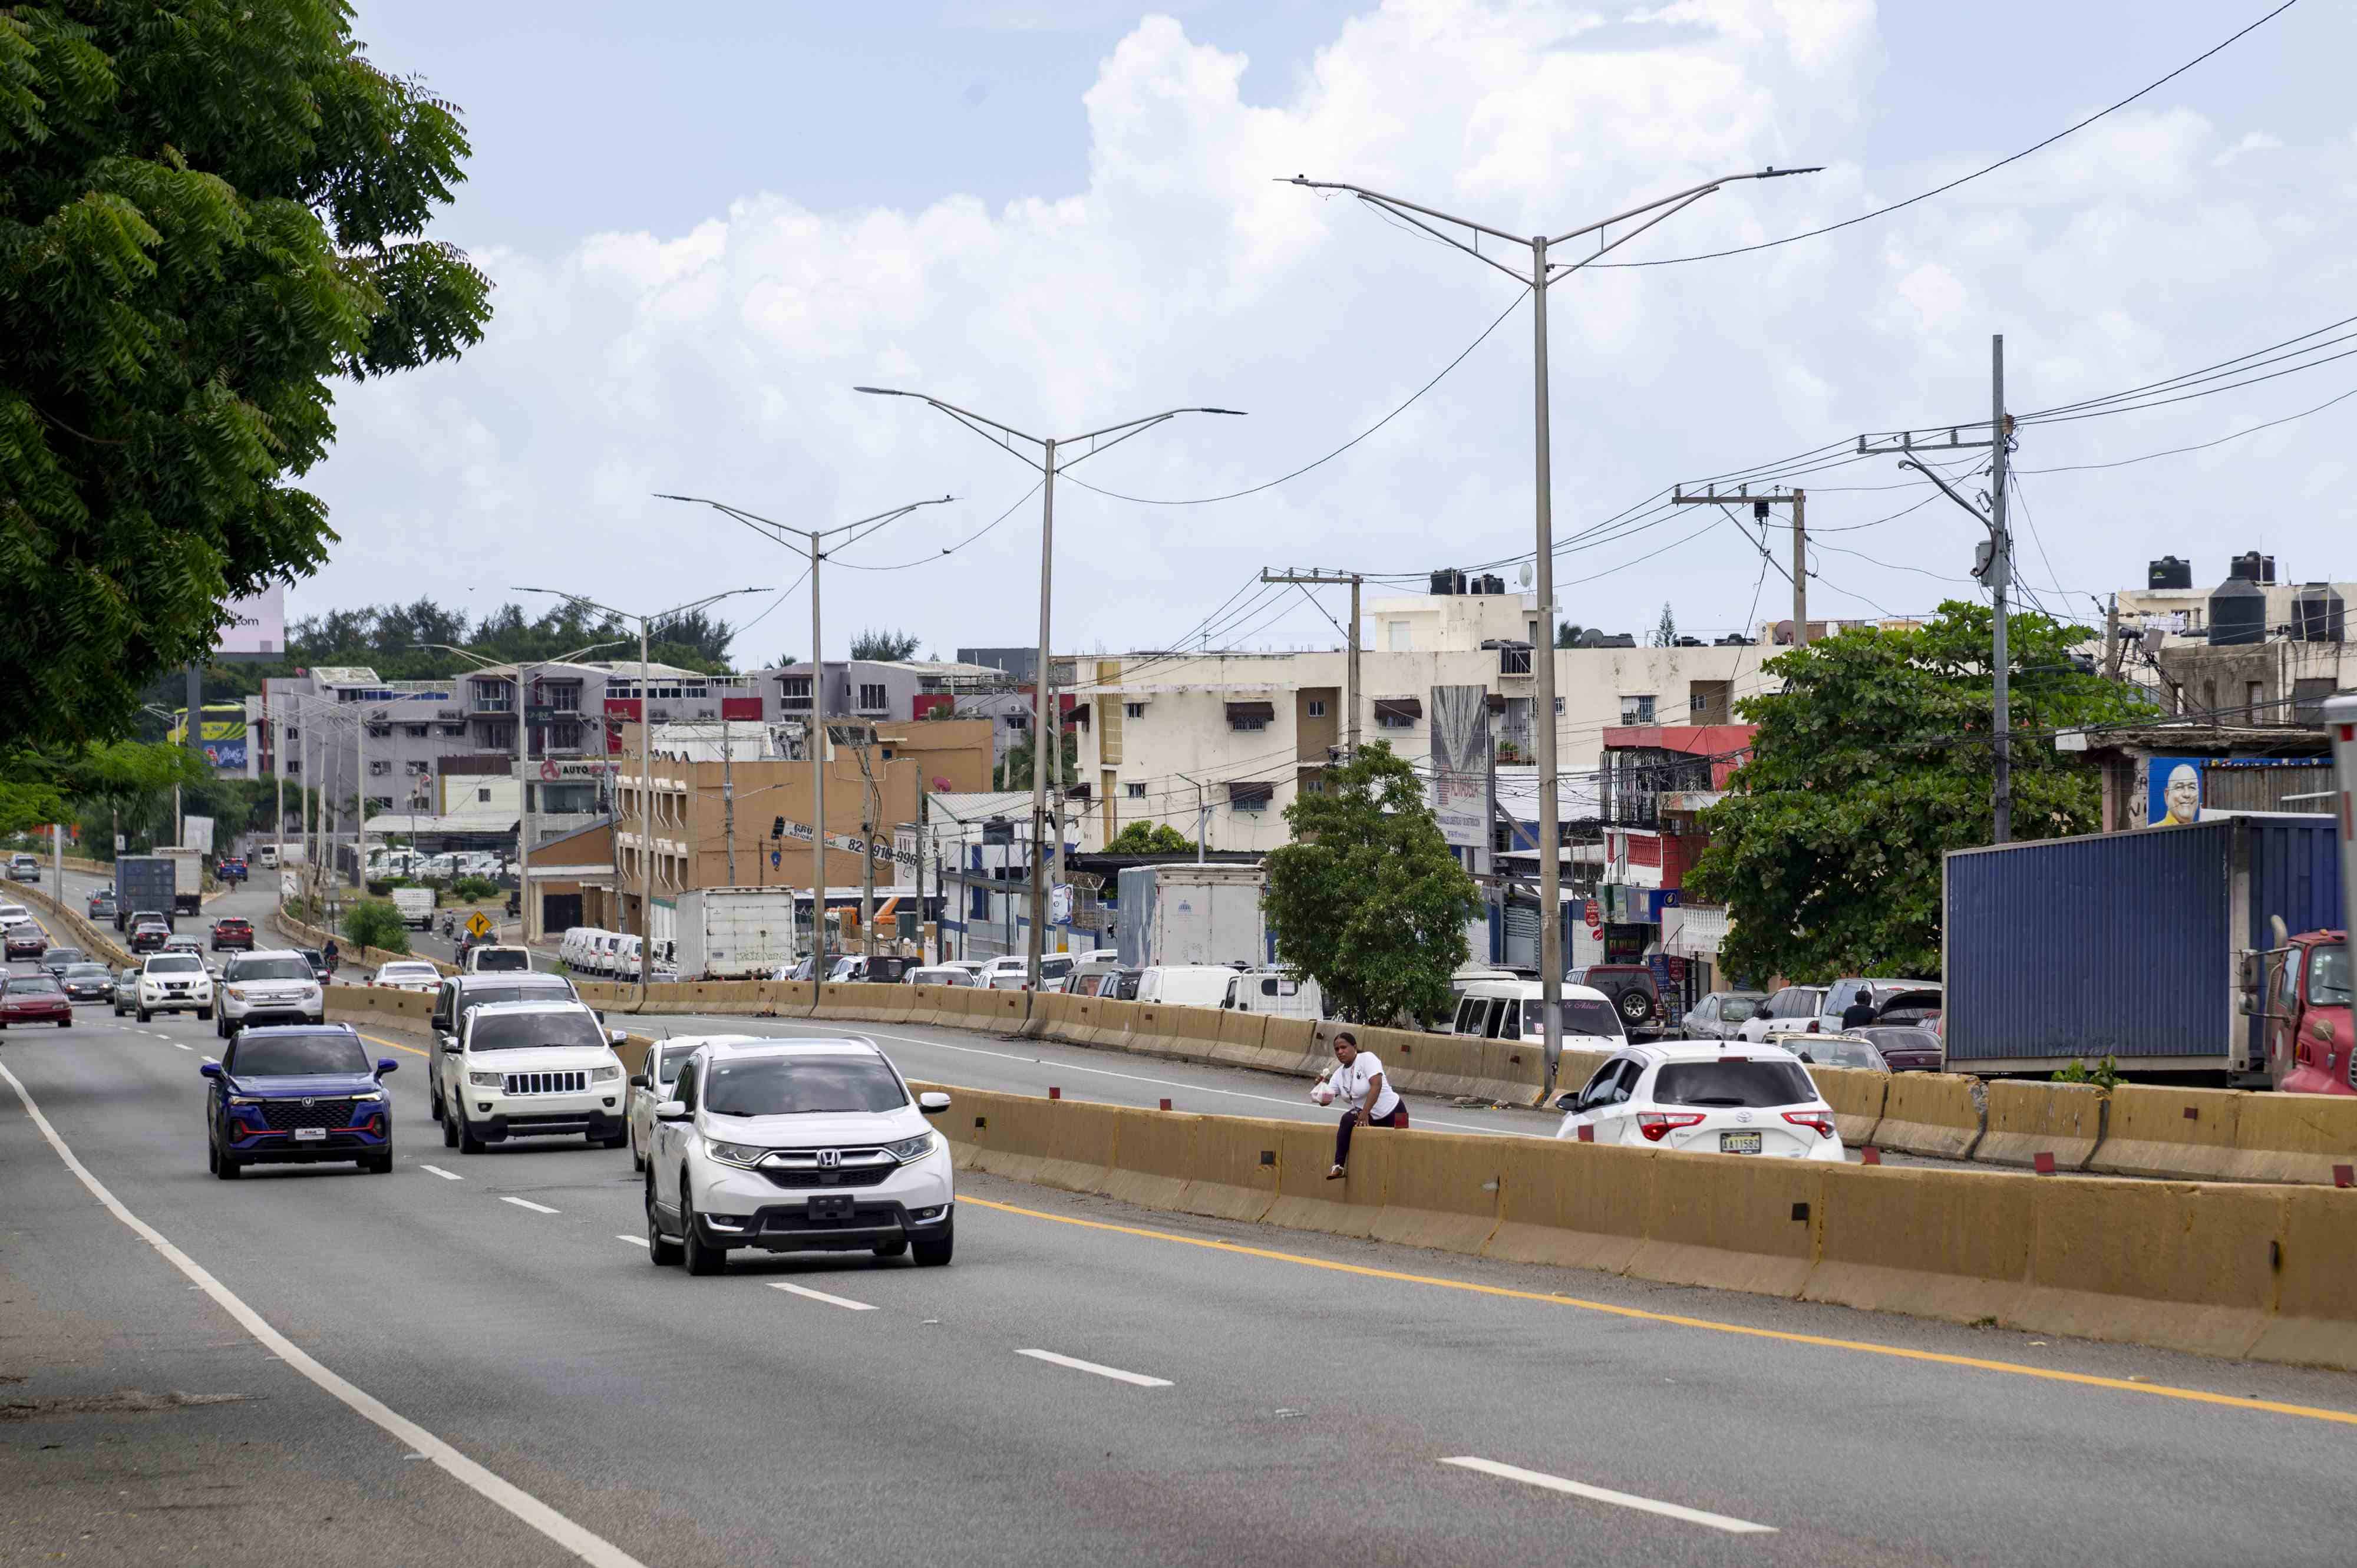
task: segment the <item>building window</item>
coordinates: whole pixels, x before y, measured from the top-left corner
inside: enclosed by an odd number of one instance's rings
[[[1231,728],[1236,732],[1246,733],[1265,731],[1268,722],[1264,718],[1254,716],[1241,716],[1231,720]]]
[[[813,678],[807,675],[799,676],[790,675],[780,678],[781,707],[787,711],[807,712],[811,707]]]
[[[1311,795],[1323,795],[1326,791],[1323,775],[1313,775],[1302,781],[1301,788],[1303,792]]]
[[[1147,794],[1147,786],[1143,782],[1131,782],[1125,785],[1126,798],[1144,800]]]
[[[1324,718],[1327,714],[1327,703],[1321,699],[1311,699],[1307,705],[1307,715],[1311,718]]]
[[[1623,695],[1620,699],[1620,723],[1624,725],[1649,725],[1656,723],[1655,697],[1651,694]]]
[[[388,813],[392,809],[393,801],[391,797],[369,796],[366,800],[366,812],[377,814]]]
[[[299,727],[292,725],[283,725],[283,734],[285,738],[290,739],[297,738],[300,734]]]
[[[1008,728],[1018,731],[1027,729],[1029,722],[1029,714],[1019,712],[1012,712],[1004,715],[1005,721]]]
[[[1266,811],[1273,798],[1275,788],[1274,784],[1232,782],[1228,785],[1230,805],[1234,811],[1257,814]]]
[[[289,758],[285,762],[284,772],[290,776],[298,775],[302,772],[302,765],[300,759]]]
[[[2253,724],[2263,722],[2266,708],[2265,702],[2265,690],[2262,682],[2249,682],[2245,683],[2247,722]]]
[[[1554,699],[1554,713],[1558,718],[1566,714],[1566,698],[1559,695]]]
[[[1125,717],[1131,720],[1141,720],[1145,717],[1146,704],[1141,702],[1124,703]]]
[[[392,725],[385,723],[370,723],[365,726],[369,738],[375,739],[390,738],[392,732]]]
[[[371,777],[381,777],[389,774],[391,770],[391,762],[382,758],[370,761],[369,769]]]
[[[888,705],[887,690],[885,684],[862,682],[859,687],[859,709],[863,712],[880,712],[886,710]]]
[[[405,734],[412,738],[426,738],[429,734],[429,725],[423,724],[408,724],[404,726]]]
[[[467,726],[462,723],[446,723],[438,725],[440,735],[446,738],[463,738],[467,733]]]
[[[409,775],[414,777],[429,775],[431,768],[430,762],[421,759],[408,761],[404,766],[404,771]]]
[[[479,788],[478,792],[479,803],[489,803],[491,800],[491,790],[488,788]]]

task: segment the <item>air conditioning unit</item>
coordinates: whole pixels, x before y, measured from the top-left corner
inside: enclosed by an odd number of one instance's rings
[[[651,721],[658,722],[665,722],[670,720],[672,716],[671,711],[667,708],[650,708],[650,716]]]

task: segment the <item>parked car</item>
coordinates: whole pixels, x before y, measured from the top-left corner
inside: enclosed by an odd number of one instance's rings
[[[38,858],[29,853],[16,853],[10,858],[7,867],[7,876],[10,881],[38,882],[40,875],[40,869]]]
[[[234,1036],[242,1028],[261,1025],[302,1023],[317,1026],[324,1024],[324,993],[318,980],[300,954],[290,950],[245,953],[231,960],[221,983],[216,1033],[223,1037]]]
[[[1007,955],[987,961],[981,982],[986,988],[1003,990],[1021,990],[1026,988],[1028,972],[1028,956]],[[1076,965],[1076,958],[1070,954],[1050,954],[1042,956],[1040,966],[1042,990],[1055,990]]]
[[[1284,968],[1261,968],[1233,974],[1221,1005],[1225,1009],[1290,1018],[1324,1019],[1321,990],[1316,981]]]
[[[971,969],[954,965],[911,968],[903,977],[909,983],[921,985],[926,984],[952,987],[975,988],[978,983]]]
[[[1852,978],[1836,981],[1827,987],[1818,1008],[1819,1032],[1830,1032],[1846,1027],[1843,1021],[1850,1005],[1863,997],[1875,1010],[1877,1023],[1884,1020],[1886,1009],[1898,1008],[1901,1015],[1889,1019],[1895,1023],[1911,1023],[1940,1012],[1943,1004],[1943,989],[1940,982],[1907,979]]]
[[[1582,1089],[1555,1101],[1566,1113],[1555,1135],[1635,1147],[1841,1162],[1846,1155],[1832,1111],[1795,1055],[1778,1047],[1757,1046],[1735,1054],[1724,1042],[1658,1042],[1630,1046],[1615,1053]]]
[[[887,1258],[911,1252],[920,1267],[947,1264],[953,1251],[953,1175],[947,1142],[927,1123],[952,1103],[946,1092],[912,1093],[893,1063],[869,1040],[771,1039],[700,1047],[681,1069],[671,1099],[658,1103],[645,1190],[646,1241],[656,1266],[683,1262],[693,1275],[722,1273],[730,1249],[867,1251]]]
[[[213,983],[198,953],[181,951],[150,953],[141,968],[135,993],[135,1012],[139,1022],[145,1025],[156,1012],[194,1011],[200,1021],[212,1021],[214,1014]]]
[[[70,1002],[108,1001],[112,997],[115,983],[113,972],[102,963],[84,962],[72,965],[56,977]]]
[[[79,948],[69,946],[49,946],[40,954],[39,966],[54,977],[75,966],[85,964],[91,961],[87,953]]]
[[[251,921],[242,917],[226,916],[217,919],[211,929],[210,940],[210,950],[218,952],[225,950],[251,951],[254,949],[255,934]]]
[[[135,917],[130,928],[128,949],[135,955],[161,951],[172,936],[170,929],[158,916]]]
[[[0,940],[0,948],[5,948],[5,957],[6,961],[38,960],[46,950],[48,944],[47,935],[38,926],[29,922],[8,927],[5,938]]]
[[[1822,1033],[1790,1038],[1788,1048],[1805,1065],[1887,1072],[1891,1069],[1878,1047],[1857,1033]]]
[[[1600,992],[1609,999],[1627,1027],[1635,1029],[1667,1021],[1667,1013],[1662,1002],[1652,968],[1643,964],[1607,964],[1588,965],[1568,972],[1566,981]]]
[[[70,1027],[73,1018],[71,1002],[57,980],[45,972],[0,976],[0,1030],[13,1024],[54,1023],[62,1027]]]
[[[1543,986],[1537,980],[1469,981],[1448,1032],[1467,1037],[1498,1038],[1544,1044]],[[1617,1050],[1629,1042],[1620,1010],[1605,992],[1568,983],[1561,990],[1563,1048],[1586,1052]]]
[[[640,1072],[631,1076],[626,1107],[627,1130],[634,1170],[644,1171],[647,1155],[653,1144],[655,1106],[669,1099],[681,1069],[698,1047],[709,1043],[731,1044],[759,1041],[762,1036],[734,1035],[679,1036],[652,1043]]]
[[[608,1032],[591,1009],[575,1000],[482,1003],[465,1012],[458,1033],[441,1047],[443,1144],[470,1155],[515,1137],[584,1135],[596,1146],[619,1150],[627,1142],[624,1071],[613,1047],[624,1039],[620,1031]],[[501,976],[511,983],[525,977]]]
[[[1125,968],[1109,976],[1101,985],[1098,994],[1108,1000],[1134,1001],[1137,999],[1139,988],[1145,972],[1142,969]]]
[[[360,1036],[350,1026],[249,1028],[237,1034],[219,1063],[206,1061],[199,1070],[208,1081],[206,1106],[208,1169],[221,1180],[236,1179],[249,1164],[353,1161],[371,1174],[389,1174],[393,1168],[391,1104],[380,1080],[398,1067],[392,1058],[371,1062]]]
[[[1921,1071],[1934,1072],[1943,1070],[1944,1045],[1934,1025],[1936,1018],[1923,1024],[1871,1026],[1846,1032],[1869,1041],[1884,1058],[1888,1069],[1893,1072]]]
[[[438,991],[443,978],[441,972],[432,961],[403,960],[388,961],[380,965],[369,982],[370,985],[380,988],[418,992],[431,994]]]
[[[1681,1022],[1687,1038],[1724,1040],[1736,1037],[1740,1026],[1767,1000],[1766,993],[1754,992],[1714,992],[1704,996]]]
[[[1736,1037],[1748,1042],[1762,1043],[1773,1034],[1816,1032],[1824,988],[1813,986],[1788,986],[1770,995],[1767,1002],[1738,1026]]]

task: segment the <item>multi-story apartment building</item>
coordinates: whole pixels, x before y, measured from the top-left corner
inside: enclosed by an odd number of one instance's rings
[[[993,760],[1003,760],[1010,746],[1028,736],[1034,705],[1027,674],[1020,680],[987,664],[959,660],[825,660],[817,684],[824,716],[888,724],[931,718],[987,719],[993,723]],[[813,666],[805,661],[762,671],[755,678],[780,717],[808,717],[813,706]]]

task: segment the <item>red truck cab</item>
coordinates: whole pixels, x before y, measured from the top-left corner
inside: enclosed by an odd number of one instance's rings
[[[2267,969],[2266,1004],[2264,1017],[2270,1075],[2279,1090],[2344,1095],[2357,1094],[2357,1034],[2352,1034],[2352,975],[2345,931],[2312,931],[2293,937]]]

